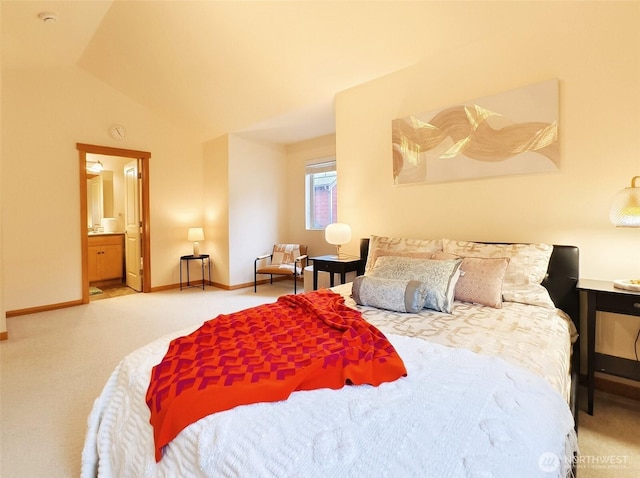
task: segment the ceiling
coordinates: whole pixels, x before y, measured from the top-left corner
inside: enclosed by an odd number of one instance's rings
[[[267,1],[189,1],[73,0],[59,1],[1,0],[1,48],[2,68],[50,68],[73,65],[81,68],[164,117],[185,123],[205,141],[227,133],[237,133],[278,143],[290,143],[335,132],[333,104],[336,93],[404,68],[430,57],[477,41],[482,36],[499,34],[518,26],[502,20],[520,2],[501,2],[499,9],[487,1]],[[57,21],[43,22],[37,16],[42,11],[57,12]]]

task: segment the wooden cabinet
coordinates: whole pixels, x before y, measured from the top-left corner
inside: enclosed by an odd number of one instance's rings
[[[108,234],[104,235],[90,235],[88,239],[88,271],[89,281],[92,282],[115,279],[122,279],[123,275],[123,234]]]

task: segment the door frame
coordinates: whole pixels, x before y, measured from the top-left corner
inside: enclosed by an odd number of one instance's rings
[[[142,285],[142,292],[146,293],[151,292],[150,240],[149,197],[149,160],[151,156],[150,152],[132,150],[80,143],[76,143],[76,148],[79,153],[80,203],[80,225],[82,262],[82,304],[89,303],[88,256],[87,212],[87,189],[86,158],[87,153],[136,159],[140,160],[141,189],[140,193],[141,205],[141,216],[140,220],[142,225],[141,237],[143,270]]]

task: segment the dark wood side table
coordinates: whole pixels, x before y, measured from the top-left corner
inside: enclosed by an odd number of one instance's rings
[[[580,279],[577,286],[578,290],[585,291],[587,296],[587,376],[588,398],[588,413],[593,416],[594,400],[595,372],[601,372],[633,380],[640,381],[640,362],[595,352],[595,344],[596,320],[598,311],[616,313],[626,315],[640,316],[640,292],[626,290],[613,287],[612,281],[605,281],[585,279]]]
[[[361,276],[364,272],[364,261],[360,258],[343,255],[338,256],[334,255],[326,255],[309,258],[313,263],[313,290],[317,290],[318,280],[318,272],[321,271],[329,272],[330,276],[330,287],[335,286],[334,274],[339,273],[341,280],[341,284],[345,284],[347,272],[356,271]]]
[[[183,288],[183,282],[182,275],[183,263],[186,263],[186,268],[187,282],[184,288],[193,287],[199,287],[196,285],[190,285],[189,265],[190,261],[199,260],[201,261],[202,275],[202,289],[205,290],[205,273],[204,275],[205,259],[209,270],[209,283],[211,283],[211,277],[210,256],[207,254],[201,254],[198,256],[190,255],[180,256],[180,290],[184,289]]]

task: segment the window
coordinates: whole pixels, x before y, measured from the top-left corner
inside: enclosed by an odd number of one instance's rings
[[[309,230],[324,230],[327,225],[337,221],[337,180],[336,163],[335,158],[324,158],[326,159],[307,163],[306,168],[305,182],[306,186],[306,228]]]

